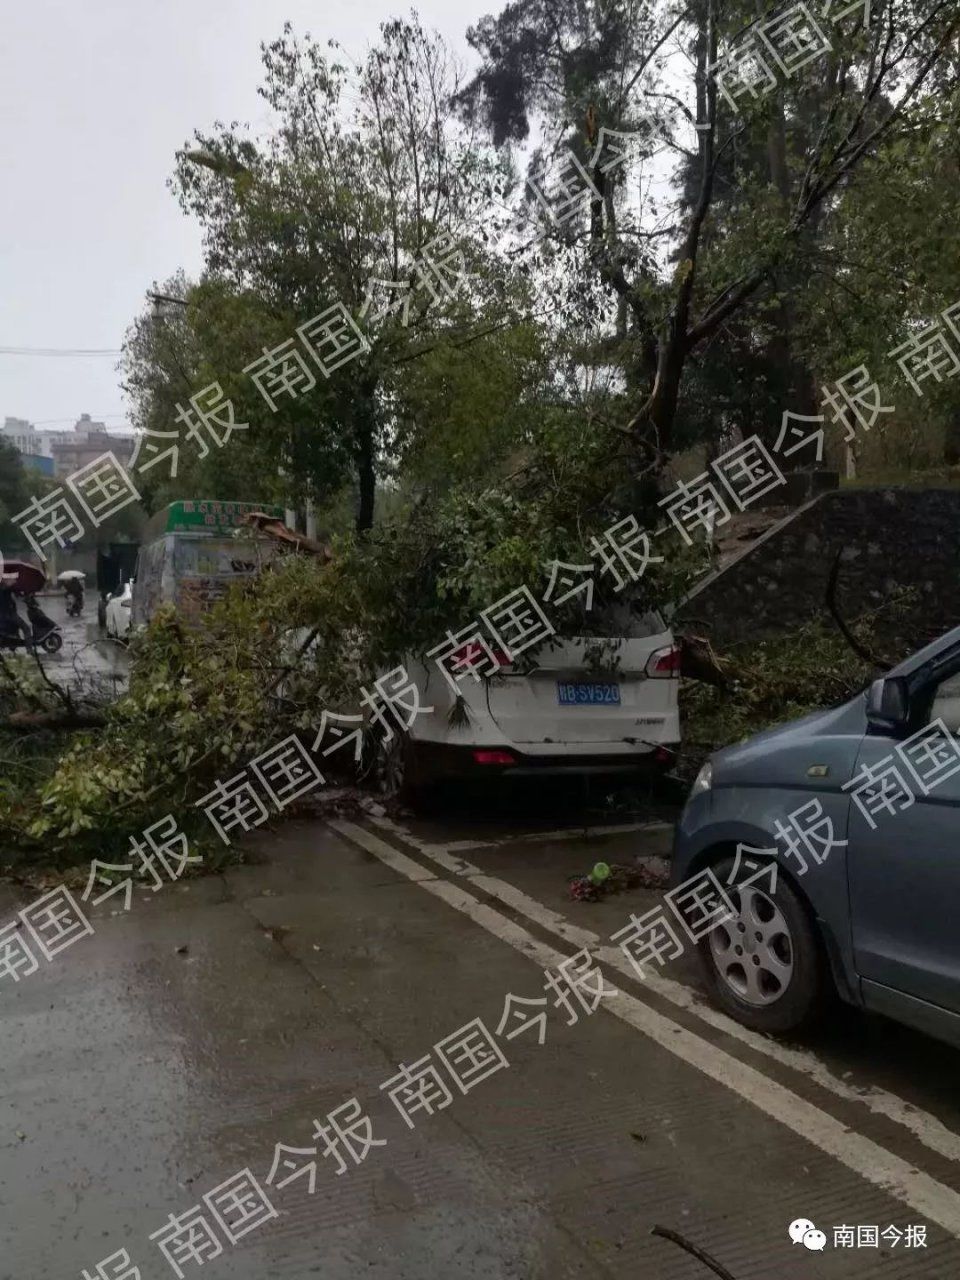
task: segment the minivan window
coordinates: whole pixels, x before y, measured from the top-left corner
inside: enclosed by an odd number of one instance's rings
[[[960,733],[960,671],[946,677],[936,686],[931,705],[928,722],[940,719],[953,735]]]

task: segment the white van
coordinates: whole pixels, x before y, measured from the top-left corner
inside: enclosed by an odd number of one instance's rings
[[[213,500],[177,500],[161,510],[148,520],[138,558],[132,601],[132,624],[135,628],[146,624],[162,604],[174,604],[179,617],[187,623],[194,622],[237,581],[254,576],[277,554],[276,545],[242,523],[248,512],[261,511],[282,519],[282,509],[255,503]]]

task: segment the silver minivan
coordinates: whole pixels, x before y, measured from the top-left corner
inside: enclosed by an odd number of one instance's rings
[[[714,999],[737,1020],[760,1031],[789,1032],[814,1017],[832,994],[960,1045],[960,627],[905,660],[843,706],[809,716],[716,753],[702,768],[676,830],[672,875],[674,886],[710,872],[731,901],[725,916],[698,943],[705,974]]]

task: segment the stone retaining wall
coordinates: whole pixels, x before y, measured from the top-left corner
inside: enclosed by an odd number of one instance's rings
[[[709,636],[721,645],[785,631],[819,614],[826,616],[825,598],[831,566],[838,551],[842,554],[836,597],[841,615],[848,621],[882,604],[904,585],[915,588],[918,597],[903,617],[889,624],[899,637],[913,644],[927,641],[960,623],[960,490],[917,490],[890,488],[835,491],[821,495],[768,531],[725,568],[704,580],[678,608],[676,626],[689,619],[710,623]]]

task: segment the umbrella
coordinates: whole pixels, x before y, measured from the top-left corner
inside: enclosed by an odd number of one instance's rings
[[[40,591],[46,582],[46,577],[42,569],[29,563],[15,560],[4,560],[2,565],[3,573],[3,586],[9,585],[17,593],[26,596]]]
[[[68,570],[61,573],[58,577],[58,583],[77,579],[81,580],[85,580],[85,572],[74,570]]]

